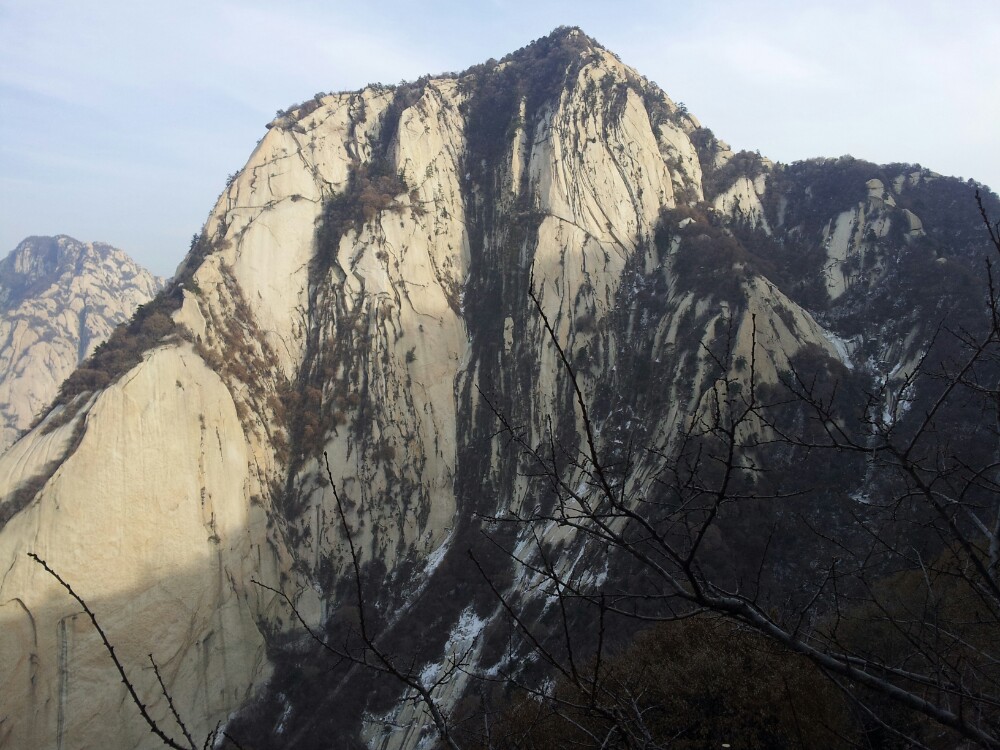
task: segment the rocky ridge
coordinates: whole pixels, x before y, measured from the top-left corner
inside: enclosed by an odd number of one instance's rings
[[[145,271],[123,252],[104,243],[85,243],[62,235],[55,237],[33,237],[25,239],[0,264],[0,373],[0,453],[12,444],[18,435],[29,427],[56,395],[61,382],[102,343],[107,339],[114,327],[131,316],[138,306],[151,300],[163,285],[163,281]]]
[[[491,649],[503,612],[463,557],[487,529],[501,545],[522,551],[531,530],[498,531],[483,519],[536,502],[540,490],[496,440],[495,405],[537,445],[553,427],[567,448],[583,439],[570,383],[530,296],[532,292],[574,364],[600,433],[600,449],[614,462],[631,443],[668,449],[720,372],[738,379],[754,354],[760,384],[776,384],[793,363],[833,371],[859,385],[881,384],[889,412],[905,420],[900,404],[920,397],[891,388],[932,344],[936,310],[960,314],[977,252],[970,187],[909,165],[879,166],[848,160],[776,165],[754,154],[735,154],[657,88],[576,29],[564,29],[509,56],[454,75],[313,98],[276,118],[245,166],[223,193],[177,277],[134,330],[84,369],[102,376],[79,386],[0,461],[0,497],[24,504],[0,532],[0,628],[0,683],[9,711],[0,722],[0,745],[155,747],[86,620],[26,553],[35,552],[64,573],[91,603],[158,719],[169,716],[145,658],[151,647],[180,713],[199,737],[221,722],[266,746],[307,747],[322,741],[411,749],[428,737],[428,719],[394,687],[357,670],[328,670],[282,599],[252,581],[284,591],[310,626],[334,634],[351,622],[350,565],[323,454],[343,498],[377,619],[388,641],[432,672],[458,653],[485,671],[512,657]],[[600,581],[607,561],[562,528],[541,530],[581,580]],[[545,609],[528,576],[501,556],[490,563],[506,594]],[[635,494],[653,490],[661,460],[649,452],[632,469]],[[446,706],[458,705],[468,682],[459,676],[439,695]],[[829,490],[860,490],[858,474],[847,470]]]

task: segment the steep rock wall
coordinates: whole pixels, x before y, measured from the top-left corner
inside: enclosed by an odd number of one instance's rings
[[[33,552],[71,579],[76,590],[89,601],[138,689],[154,703],[157,717],[167,716],[146,656],[152,652],[192,730],[204,734],[231,712],[234,702],[247,698],[250,685],[267,673],[263,639],[242,600],[251,595],[248,578],[257,568],[249,531],[254,513],[246,498],[248,455],[233,402],[222,382],[187,345],[158,348],[119,383],[100,394],[70,422],[40,440],[53,441],[82,427],[83,434],[28,507],[9,522],[0,536],[0,554],[7,563],[0,583],[3,642],[0,676],[6,707],[0,737],[10,747],[156,747],[159,743],[142,724],[92,626],[71,599],[26,553]],[[2,458],[4,478],[9,461],[38,468],[47,455],[30,456],[30,438]],[[8,711],[17,699],[18,714]]]
[[[483,670],[500,663],[480,638],[503,614],[463,555],[497,530],[488,518],[541,502],[541,494],[516,455],[494,440],[497,408],[536,445],[553,433],[568,452],[583,446],[574,389],[542,319],[548,319],[591,407],[602,455],[619,462],[632,444],[667,450],[721,376],[738,379],[753,358],[759,382],[774,385],[803,351],[823,364],[850,357],[843,328],[819,304],[806,310],[807,283],[835,299],[823,275],[825,227],[847,210],[890,211],[863,178],[860,199],[813,208],[801,195],[812,188],[759,159],[732,154],[654,87],[578,32],[570,29],[461,76],[317,97],[277,117],[245,166],[223,193],[167,295],[175,328],[105,390],[76,396],[0,459],[0,496],[25,504],[0,533],[0,558],[11,566],[0,582],[0,626],[17,636],[0,649],[0,681],[11,710],[0,731],[13,745],[139,747],[154,744],[119,688],[89,692],[80,686],[115,681],[106,656],[71,601],[24,553],[46,556],[91,601],[159,718],[168,714],[143,658],[150,643],[181,713],[200,736],[229,716],[232,731],[266,746],[299,747],[364,739],[374,748],[414,748],[427,734],[428,719],[401,691],[358,668],[330,669],[283,600],[252,580],[285,592],[311,627],[338,637],[353,623],[352,573],[331,479],[343,499],[376,628],[428,675],[439,674],[457,654]],[[564,528],[537,530],[563,553],[559,563],[590,582],[607,575],[597,554]],[[798,237],[815,263],[808,275],[765,278],[766,261],[787,254]],[[492,562],[508,593],[545,607],[529,576],[496,553]],[[631,468],[636,497],[653,487],[663,460],[646,451]],[[532,529],[516,528],[497,540],[526,554]],[[440,691],[446,708],[462,699],[464,680]],[[834,258],[840,269],[856,244]]]

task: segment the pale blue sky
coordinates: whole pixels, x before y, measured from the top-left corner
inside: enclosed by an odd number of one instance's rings
[[[241,167],[276,110],[324,91],[356,89],[372,81],[392,82],[465,67],[512,51],[562,25],[577,25],[661,87],[735,148],[757,149],[777,161],[848,154],[878,162],[905,161],[1000,187],[1000,6],[997,0],[826,2],[764,0],[569,2],[507,0],[347,3],[336,1],[173,0],[168,3],[139,0],[0,0],[0,256],[27,235],[65,233],[83,240],[103,240],[121,247],[159,274],[171,274],[223,186],[226,176]]]

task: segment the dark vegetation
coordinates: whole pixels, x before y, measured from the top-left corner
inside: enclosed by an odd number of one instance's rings
[[[734,304],[743,298],[745,281],[766,264],[760,259],[755,260],[718,216],[696,207],[681,206],[674,209],[664,209],[655,235],[655,243],[662,259],[667,257],[673,243],[679,241],[676,253],[671,256],[671,268],[683,286],[693,292],[697,298],[714,297]]]
[[[722,619],[698,617],[655,626],[639,633],[629,646],[607,660],[604,669],[601,699],[603,711],[595,710],[594,698],[567,679],[560,679],[553,689],[553,699],[547,702],[522,691],[513,693],[504,709],[492,720],[487,733],[476,726],[469,747],[509,750],[552,750],[594,746],[598,738],[608,738],[612,747],[622,746],[618,722],[631,724],[628,733],[648,736],[649,745],[686,749],[732,747],[763,749],[784,747],[819,748],[851,747],[848,737],[857,732],[856,719],[847,700],[808,659],[790,657],[767,638]]]
[[[92,357],[77,369],[61,386],[57,404],[64,404],[81,393],[98,390],[105,387],[140,362],[143,354],[175,330],[171,315],[179,306],[180,300],[173,296],[163,295],[154,301],[139,307],[128,323],[115,329],[107,341],[97,347]]]
[[[0,531],[4,528],[10,519],[30,504],[61,464],[64,457],[60,457],[45,464],[41,471],[22,481],[13,492],[8,495],[0,507]]]

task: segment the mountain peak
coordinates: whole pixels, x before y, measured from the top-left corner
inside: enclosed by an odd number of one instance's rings
[[[592,37],[586,34],[579,26],[559,26],[550,33],[531,42],[524,47],[508,55],[504,59],[514,58],[525,52],[538,50],[546,52],[556,47],[571,52],[584,53],[596,50],[605,50],[603,46]]]
[[[888,169],[845,161],[776,167],[753,152],[733,153],[649,82],[576,27],[563,27],[511,54],[455,74],[313,98],[279,116],[222,194],[168,292],[146,307],[68,381],[63,403],[0,459],[0,527],[0,559],[13,561],[0,581],[1,614],[0,680],[9,716],[3,740],[11,746],[135,747],[146,728],[127,707],[129,698],[96,644],[67,625],[79,610],[22,552],[31,545],[81,586],[107,616],[107,635],[157,715],[168,715],[167,690],[193,733],[206,734],[225,721],[232,736],[260,738],[260,747],[356,746],[411,750],[430,742],[408,692],[378,683],[381,676],[322,662],[298,626],[340,638],[366,609],[385,646],[407,658],[420,679],[470,665],[445,691],[444,714],[461,709],[476,686],[465,678],[532,662],[508,640],[509,621],[464,553],[480,554],[509,598],[544,616],[546,592],[501,549],[526,550],[537,572],[554,561],[613,593],[630,576],[601,545],[589,548],[572,523],[537,527],[493,522],[552,507],[553,492],[531,466],[551,445],[565,508],[595,499],[593,476],[575,457],[602,455],[625,502],[634,487],[637,512],[658,507],[642,497],[721,396],[736,404],[749,393],[780,394],[787,373],[833,373],[845,384],[838,394],[879,394],[860,414],[886,414],[905,432],[924,411],[923,391],[908,391],[918,363],[938,366],[931,348],[943,312],[957,329],[978,312],[976,247],[984,233],[968,186],[912,168]],[[842,499],[848,523],[878,479],[871,478],[860,462],[822,467],[823,501]],[[747,513],[725,519],[738,534],[704,542],[711,554],[737,558],[772,525],[767,518],[746,528]],[[522,430],[525,454],[496,440],[499,417]],[[351,605],[355,564],[372,586],[363,607]],[[171,664],[159,686],[147,667],[152,650]],[[60,237],[39,242],[38,258],[58,258]],[[584,435],[575,407],[585,399],[595,430]],[[75,326],[74,307],[52,300],[55,317]],[[766,486],[784,487],[787,475],[775,473]],[[775,523],[788,546],[795,529]]]
[[[21,241],[13,251],[0,261],[0,305],[11,306],[56,282],[62,276],[68,272],[72,274],[80,270],[86,265],[97,267],[109,260],[123,269],[129,266],[129,276],[135,273],[130,267],[135,265],[126,253],[108,244],[100,242],[85,243],[67,235],[60,234],[53,236],[30,236]]]
[[[601,53],[609,54],[603,46],[576,26],[560,26],[548,34],[532,41],[497,61],[492,59],[470,68],[459,74],[459,79],[474,75],[513,68],[523,75],[537,78],[539,74],[550,75],[557,70],[563,72],[572,67],[579,68],[589,62],[595,61]]]

